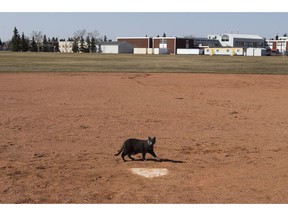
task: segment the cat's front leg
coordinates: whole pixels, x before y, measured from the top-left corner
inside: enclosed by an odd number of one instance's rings
[[[150,151],[152,152],[148,152],[158,161],[161,161],[161,159],[157,157],[155,153],[153,152],[155,151]]]
[[[143,152],[142,155],[142,160],[145,161],[146,160],[145,155],[146,157],[146,153]]]

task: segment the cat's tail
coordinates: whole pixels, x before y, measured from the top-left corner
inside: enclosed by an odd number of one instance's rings
[[[122,146],[120,150],[119,149],[118,153],[114,154],[114,156],[117,156],[123,151],[124,147]]]

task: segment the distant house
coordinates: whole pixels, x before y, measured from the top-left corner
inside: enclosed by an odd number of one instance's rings
[[[245,48],[252,47],[260,48],[264,48],[265,41],[264,38],[261,37],[257,35],[237,34],[226,34],[226,33],[222,35],[208,35],[208,39],[214,39],[219,40],[220,43],[222,47],[241,47]]]
[[[120,53],[133,53],[133,45],[132,45],[127,42],[114,42],[108,41],[110,42],[97,42],[96,45],[96,52],[99,53],[119,54]],[[59,44],[59,51],[62,53],[73,53],[73,47],[74,41],[60,41]],[[84,44],[84,48],[88,49],[87,48],[87,43],[85,40]],[[80,50],[80,42],[78,42],[78,47]]]
[[[155,49],[159,49],[159,54],[177,54],[177,49],[180,48],[190,48],[194,47],[194,44],[193,39],[189,38],[175,37],[153,37],[153,48]]]
[[[246,51],[246,56],[266,56],[267,52],[265,48],[257,48],[249,47],[251,48],[247,48]]]
[[[177,54],[177,50],[180,49],[189,49],[198,48],[202,46],[216,46],[220,45],[219,41],[217,40],[204,38],[190,37],[117,37],[117,41],[119,42],[124,41],[129,43],[133,45],[134,49],[134,54]]]
[[[178,54],[177,50],[181,51],[181,54],[183,54],[184,49],[190,49],[192,50],[196,48],[197,49],[200,48],[208,46],[214,47],[217,46],[221,46],[221,45],[217,39],[211,39],[200,37],[153,37],[153,48],[166,49],[167,49],[167,53],[174,54]]]
[[[212,39],[201,37],[193,37],[194,41],[194,46],[195,48],[208,47],[206,46],[211,47],[221,47],[221,44],[218,39]]]
[[[150,37],[117,37],[116,41],[117,40],[119,42],[127,42],[131,44],[135,48],[152,48],[152,38]]]
[[[267,45],[268,45],[272,52],[277,52],[281,53],[288,52],[288,37],[286,36],[280,37],[276,36],[274,39],[266,40]]]
[[[204,49],[204,54],[207,55],[213,55],[230,56],[243,56],[244,54],[244,48],[240,47],[237,48],[233,47],[208,47]]]
[[[59,41],[59,51],[62,53],[73,53],[73,43],[75,42],[71,41]]]
[[[101,42],[97,43],[97,49],[99,53],[113,54],[126,53],[133,53],[133,45],[129,43],[124,41],[119,41],[121,42],[115,41],[117,42]]]
[[[134,49],[134,54],[176,54],[177,52],[177,48],[180,48],[193,47],[193,40],[189,38],[177,37],[152,37],[154,38],[148,37],[117,37],[117,41],[125,41],[133,45]]]

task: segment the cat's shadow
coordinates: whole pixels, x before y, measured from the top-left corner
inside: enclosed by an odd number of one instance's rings
[[[166,162],[170,163],[168,162],[173,163],[185,163],[184,161],[178,160],[174,160],[168,159],[162,158],[164,159],[159,160],[152,158],[148,158],[150,159],[146,159],[146,161],[150,161],[162,163],[160,162]],[[133,161],[141,161],[145,162],[141,159],[136,159],[132,160],[128,160],[132,162]]]
[[[178,160],[166,159],[164,158],[160,160],[152,159],[147,159],[149,160],[157,162],[163,162],[178,163],[186,163],[184,161]]]

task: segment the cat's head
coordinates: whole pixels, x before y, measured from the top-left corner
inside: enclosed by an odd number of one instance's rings
[[[148,136],[148,144],[150,145],[154,145],[156,142],[156,137],[151,138],[151,137]]]

